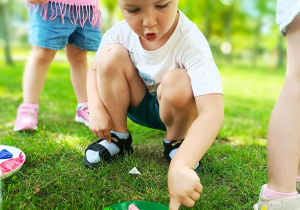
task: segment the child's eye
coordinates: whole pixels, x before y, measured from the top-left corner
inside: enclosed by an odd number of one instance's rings
[[[127,10],[129,14],[130,13],[137,13],[139,10],[139,8],[131,10]]]
[[[161,5],[157,5],[156,7],[160,9],[166,8],[168,6],[168,2],[167,4]]]

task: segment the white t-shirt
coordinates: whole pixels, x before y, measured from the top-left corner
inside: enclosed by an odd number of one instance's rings
[[[297,14],[299,14],[300,10],[300,0],[278,0],[277,4],[277,8],[276,21],[279,26],[281,32],[285,35],[286,31],[286,27],[289,23],[290,24]]]
[[[157,88],[160,83],[165,72],[177,68],[182,68],[186,69],[188,74],[191,79],[192,89],[195,97],[196,96],[214,93],[222,93],[222,88],[220,76],[216,65],[213,59],[210,48],[207,41],[196,25],[189,20],[183,13],[179,11],[180,15],[177,27],[167,42],[160,48],[154,51],[148,51],[143,48],[140,43],[139,36],[133,32],[125,20],[122,21],[113,27],[104,34],[97,53],[104,47],[109,44],[120,44],[125,47],[128,51],[131,59],[151,94],[155,94]],[[174,85],[176,85],[176,81],[174,81]]]

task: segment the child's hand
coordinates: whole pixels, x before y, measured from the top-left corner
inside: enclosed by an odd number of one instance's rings
[[[188,207],[193,207],[196,201],[200,199],[200,193],[202,193],[203,188],[200,182],[200,179],[197,174],[194,170],[186,166],[180,166],[172,165],[171,163],[168,175],[168,185],[170,197],[170,201],[169,208],[171,210],[178,210],[181,204],[182,204]]]
[[[27,3],[36,4],[43,4],[47,2],[47,0],[26,0],[29,2]]]
[[[94,111],[90,109],[89,122],[89,127],[91,132],[98,138],[104,138],[109,142],[111,141],[111,137],[110,132],[112,128],[111,127],[111,119],[109,115],[105,112]]]

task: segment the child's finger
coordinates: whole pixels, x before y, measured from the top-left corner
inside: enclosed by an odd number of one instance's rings
[[[108,132],[104,132],[105,139],[106,139],[108,143],[111,143],[111,135],[109,131]]]
[[[194,201],[196,201],[200,199],[200,193],[199,193],[195,191],[191,193],[189,197]]]
[[[169,210],[178,210],[181,204],[180,202],[174,199],[170,199],[169,208]]]
[[[181,201],[184,206],[189,207],[193,207],[195,204],[195,202],[192,198],[188,197],[186,198],[182,201]]]
[[[203,189],[203,187],[201,183],[197,184],[195,187],[195,191],[199,193],[202,193]]]
[[[90,128],[90,132],[97,138],[97,134],[94,130]]]
[[[98,134],[92,130],[90,130],[94,135],[97,139],[99,137],[97,136]]]
[[[100,138],[100,135],[98,131],[96,130],[91,130],[92,134],[93,133],[96,138]]]

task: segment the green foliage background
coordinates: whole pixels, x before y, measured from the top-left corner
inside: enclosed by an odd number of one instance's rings
[[[196,24],[206,37],[210,44],[215,59],[220,62],[225,62],[227,64],[241,63],[254,66],[261,65],[268,65],[272,71],[284,66],[285,58],[285,42],[280,33],[278,27],[275,22],[276,8],[276,0],[217,0],[213,1],[195,0],[179,0],[179,9],[190,19]],[[28,17],[26,6],[23,0],[13,0],[11,1],[0,1],[0,5],[5,11],[0,17],[5,15],[7,30],[9,34],[8,38],[4,37],[5,28],[0,26],[0,51],[10,42],[13,47],[27,45],[28,27],[27,23]],[[117,5],[117,0],[101,0],[100,3],[102,14],[102,34],[113,25],[122,19],[122,15]],[[230,44],[232,51],[228,54],[224,54],[221,49],[225,42]]]

